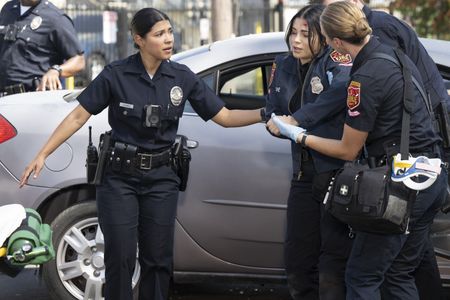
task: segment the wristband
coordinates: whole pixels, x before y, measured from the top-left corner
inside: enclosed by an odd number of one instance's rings
[[[60,65],[59,65],[53,65],[49,68],[57,71],[58,71],[58,72],[61,77],[62,69]]]
[[[304,132],[300,143],[302,147],[306,147],[304,148],[308,147],[306,145],[306,139],[308,136],[308,135],[305,131],[305,134]]]
[[[265,121],[267,121],[266,118],[266,112],[265,107],[264,107],[260,109],[260,113],[261,121],[267,122]]]

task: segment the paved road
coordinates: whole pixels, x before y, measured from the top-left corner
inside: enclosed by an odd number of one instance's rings
[[[173,295],[171,296],[171,300],[268,300],[290,300],[285,285],[231,284],[204,284],[200,285],[177,285],[173,291]],[[49,296],[45,284],[35,269],[26,269],[13,278],[0,273],[0,300],[49,300]]]

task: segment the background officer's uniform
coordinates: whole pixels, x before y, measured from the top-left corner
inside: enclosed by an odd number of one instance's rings
[[[439,72],[435,64],[419,40],[415,31],[407,24],[401,20],[389,14],[379,11],[372,11],[366,4],[362,10],[366,16],[375,36],[384,44],[390,45],[394,48],[400,48],[414,63],[420,74],[423,81],[426,92],[430,99],[433,109],[436,109],[441,102],[446,104],[449,111],[450,105],[450,99],[442,77]],[[439,299],[443,297],[441,280],[436,260],[432,243],[429,241],[427,250],[423,260],[415,275],[420,294],[422,299]],[[444,161],[449,158],[443,157]]]
[[[387,299],[418,299],[417,292],[412,273],[420,263],[425,251],[431,223],[445,196],[447,171],[443,169],[441,174],[432,186],[425,190],[419,192],[413,206],[409,228],[410,234],[375,234],[357,231],[352,252],[347,264],[346,278],[348,299],[379,299],[379,287],[383,284],[384,293],[383,297]],[[395,57],[393,49],[380,44],[378,40],[372,37],[368,44],[364,46],[355,59],[352,69],[349,87],[348,109],[346,124],[355,129],[369,133],[366,142],[369,157],[382,158],[385,154],[383,143],[393,139],[398,145],[400,140],[403,105],[404,78],[401,70],[395,63],[382,59],[369,59],[372,53],[379,52]],[[415,157],[422,155],[438,157],[440,139],[432,129],[431,122],[425,105],[418,90],[414,87],[414,109],[411,114],[409,151]],[[413,76],[420,79],[420,74],[411,61],[405,57]]]
[[[140,299],[166,300],[172,268],[174,224],[177,204],[179,179],[167,161],[161,161],[150,170],[140,169],[139,155],[130,159],[139,163],[114,171],[114,160],[107,166],[103,183],[97,187],[97,201],[99,222],[105,238],[105,248],[106,281],[105,298],[109,300],[116,299],[132,299],[131,280],[136,260],[136,244],[139,243],[139,261],[141,268]],[[174,142],[179,122],[187,99],[198,114],[205,120],[212,118],[224,107],[224,103],[205,85],[203,81],[185,66],[171,61],[163,61],[151,80],[138,53],[124,60],[109,64],[77,98],[80,103],[90,114],[97,114],[109,106],[109,123],[112,128],[112,138],[116,143],[121,142],[131,146],[137,146],[137,152],[151,154],[164,153]],[[144,127],[145,118],[144,107],[151,104],[161,106],[161,123],[158,129]]]
[[[319,281],[318,266],[321,243],[321,220],[322,201],[329,183],[332,173],[343,165],[343,161],[329,157],[315,151],[306,149],[299,144],[292,142],[291,148],[293,167],[293,176],[288,200],[287,215],[287,224],[285,242],[285,264],[289,289],[292,297],[296,299],[318,299]],[[346,85],[350,69],[350,65],[330,59],[335,52],[327,46],[310,64],[299,66],[299,61],[291,55],[287,54],[277,56],[272,70],[273,74],[266,103],[267,118],[273,113],[277,115],[292,115],[299,123],[301,127],[316,135],[336,139],[341,138],[343,129],[346,91]],[[340,242],[341,249],[348,255],[349,247],[345,249],[345,241]]]
[[[48,1],[41,1],[22,15],[20,15],[20,0],[13,0],[6,3],[2,9],[0,16],[0,93],[11,93],[9,87],[22,83],[27,91],[34,91],[37,87],[36,80],[40,79],[53,65],[59,65],[70,58],[83,53],[80,45],[71,19],[63,12]]]

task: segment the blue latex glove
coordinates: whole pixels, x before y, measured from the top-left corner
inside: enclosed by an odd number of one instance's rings
[[[273,121],[280,131],[281,134],[287,137],[288,137],[295,142],[297,142],[297,139],[298,135],[306,131],[304,128],[285,123],[278,117],[277,117],[273,112],[271,116]]]

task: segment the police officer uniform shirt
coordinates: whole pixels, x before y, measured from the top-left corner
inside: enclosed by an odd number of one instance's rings
[[[366,143],[370,156],[381,156],[385,154],[383,147],[386,137],[396,137],[400,140],[402,116],[403,112],[403,94],[404,84],[402,71],[397,65],[384,59],[369,59],[371,53],[385,53],[396,58],[393,49],[380,43],[373,35],[370,40],[362,49],[356,57],[350,75],[351,79],[347,89],[347,109],[346,124],[355,129],[369,133]],[[418,90],[414,88],[415,101],[410,124],[410,152],[421,152],[425,149],[430,149],[432,145],[439,141],[439,137],[434,133],[429,115],[425,105]],[[414,77],[421,79],[420,75],[409,58],[405,57]]]
[[[70,18],[50,2],[46,1],[41,1],[21,15],[19,0],[13,0],[6,3],[3,8],[0,15],[0,25],[6,26],[4,30],[0,31],[0,88],[19,83],[23,83],[27,90],[34,90],[36,87],[32,80],[36,77],[41,78],[43,74],[49,70],[52,65],[61,64],[66,60],[70,58],[83,53],[81,46],[78,41],[74,26]],[[4,32],[9,24],[9,35]]]
[[[151,80],[142,62],[140,54],[136,53],[126,59],[114,62],[106,67],[77,98],[80,104],[91,114],[98,114],[109,105],[109,123],[113,130],[111,137],[115,140],[135,145],[150,150],[156,150],[169,147],[175,139],[178,127],[179,119],[182,115],[187,99],[194,109],[205,121],[215,116],[224,106],[223,101],[195,74],[187,66],[171,61],[163,60]],[[161,109],[161,120],[159,128],[152,128],[144,127],[145,105],[159,105]]]

